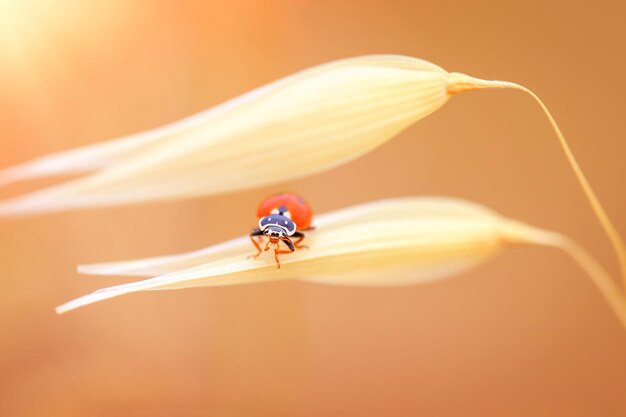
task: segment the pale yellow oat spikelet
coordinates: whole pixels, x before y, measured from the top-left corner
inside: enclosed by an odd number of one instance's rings
[[[375,148],[417,120],[433,112],[448,100],[446,72],[435,65],[422,60],[399,56],[366,56],[337,61],[301,72],[247,94],[212,110],[163,128],[85,150],[72,151],[0,172],[0,183],[42,174],[46,165],[56,167],[46,172],[59,173],[67,166],[67,172],[84,171],[90,163],[96,172],[88,176],[0,203],[0,217],[22,216],[85,207],[95,207],[180,198],[227,192],[274,183],[315,173],[355,158]]]
[[[626,326],[626,306],[624,298],[606,272],[582,249],[563,236],[538,229],[504,217],[484,207],[462,200],[447,198],[421,198],[390,199],[353,207],[318,216],[315,230],[308,232],[306,241],[310,248],[281,257],[281,270],[276,269],[272,256],[258,260],[247,259],[254,249],[246,236],[205,249],[185,254],[117,263],[82,266],[80,272],[89,274],[155,276],[145,280],[103,289],[69,302],[57,308],[57,312],[61,313],[106,299],[137,291],[231,285],[289,279],[297,279],[332,285],[389,286],[422,283],[445,278],[480,264],[506,246],[522,244],[536,244],[558,247],[572,255],[591,277],[622,323]]]

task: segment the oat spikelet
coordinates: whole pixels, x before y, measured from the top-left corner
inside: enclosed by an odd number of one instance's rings
[[[6,183],[20,179],[50,174],[83,172],[93,169],[93,174],[59,185],[0,203],[0,217],[23,216],[78,208],[107,206],[229,192],[283,181],[287,174],[292,178],[325,170],[359,156],[378,146],[414,122],[435,111],[448,100],[447,73],[435,65],[422,60],[399,56],[366,56],[337,61],[301,72],[256,90],[212,110],[163,128],[90,148],[59,154],[0,172],[0,181]]]
[[[81,273],[103,275],[129,275],[153,277],[145,280],[103,289],[69,302],[57,308],[57,312],[61,313],[103,300],[138,291],[244,284],[289,279],[297,279],[332,285],[393,286],[430,282],[457,274],[482,263],[506,246],[522,244],[538,244],[561,248],[574,257],[590,276],[622,323],[626,326],[626,306],[624,298],[610,277],[585,251],[563,236],[538,229],[504,217],[482,206],[457,199],[421,197],[384,200],[344,209],[317,217],[314,230],[307,233],[308,250],[300,250],[281,258],[281,269],[277,269],[271,256],[257,260],[247,258],[254,250],[247,236],[239,238],[195,252],[142,260],[83,266],[79,268]]]

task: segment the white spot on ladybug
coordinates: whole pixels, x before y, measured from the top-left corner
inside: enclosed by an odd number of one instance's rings
[[[288,221],[284,221],[285,224],[288,224]]]
[[[268,221],[271,221],[272,220],[270,216],[268,219]]]

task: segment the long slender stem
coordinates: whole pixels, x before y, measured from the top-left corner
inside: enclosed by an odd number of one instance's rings
[[[626,296],[620,291],[619,287],[604,268],[595,259],[592,255],[581,246],[571,239],[567,237],[557,233],[540,229],[523,223],[511,220],[506,220],[502,225],[502,231],[504,239],[512,243],[530,243],[553,247],[560,249],[570,255],[574,260],[589,276],[616,315],[626,330]]]
[[[542,108],[559,140],[561,146],[582,188],[584,193],[589,201],[595,214],[600,222],[602,227],[607,235],[618,257],[622,279],[622,288],[626,294],[626,248],[623,241],[592,188],[575,158],[568,143],[553,117],[545,105],[537,95],[529,89],[525,87],[511,82],[490,80],[482,80],[459,73],[451,73],[450,78],[448,92],[454,94],[461,92],[484,88],[503,88],[520,90],[530,95]]]

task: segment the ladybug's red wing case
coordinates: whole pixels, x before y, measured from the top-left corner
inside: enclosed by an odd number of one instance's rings
[[[283,206],[285,206],[290,212],[292,221],[296,224],[298,230],[306,230],[310,228],[313,214],[311,207],[299,196],[293,193],[282,193],[266,198],[259,206],[257,212],[257,217],[260,218],[270,215],[273,210]]]

